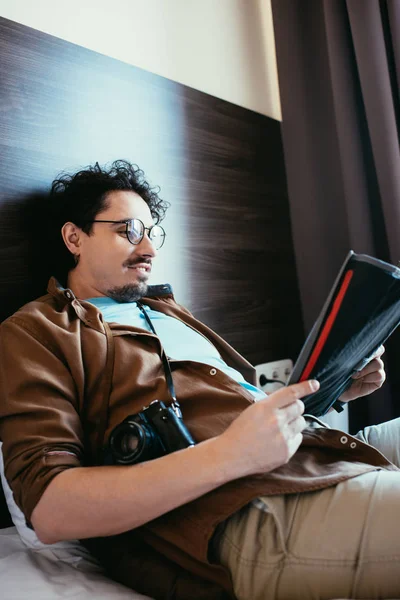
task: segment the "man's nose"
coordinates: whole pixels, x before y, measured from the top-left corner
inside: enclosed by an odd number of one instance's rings
[[[157,254],[157,251],[148,235],[147,231],[145,231],[144,235],[141,241],[137,246],[137,247],[143,255],[149,256],[154,258]]]

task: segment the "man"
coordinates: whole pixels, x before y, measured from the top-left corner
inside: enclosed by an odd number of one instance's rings
[[[57,274],[63,285],[51,279],[47,295],[23,307],[2,324],[0,356],[1,377],[0,426],[6,477],[27,520],[44,543],[77,538],[85,540],[115,578],[155,598],[191,599],[236,597],[242,600],[276,598],[380,597],[400,592],[396,561],[399,557],[397,501],[400,484],[400,470],[367,442],[370,438],[398,465],[398,423],[394,422],[353,437],[304,419],[302,397],[318,389],[318,382],[307,381],[274,392],[268,398],[250,383],[255,370],[224,341],[175,302],[168,286],[147,287],[152,266],[166,234],[159,224],[167,206],[144,180],[142,171],[123,161],[118,161],[108,170],[95,166],[55,181],[52,188],[53,220],[61,228],[60,245],[51,248],[58,261]],[[136,415],[156,399],[170,406],[176,394],[185,424],[197,443],[149,461],[122,465],[101,464],[108,452],[111,432],[129,415]],[[340,400],[349,401],[383,385],[382,348]]]

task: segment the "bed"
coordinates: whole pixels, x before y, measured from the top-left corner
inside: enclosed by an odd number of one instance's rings
[[[172,203],[165,224],[169,238],[159,259],[159,278],[172,284],[177,298],[255,364],[283,357],[295,358],[303,340],[303,334],[292,242],[280,125],[277,121],[6,19],[0,18],[0,260],[0,322],[26,302],[43,294],[50,273],[47,248],[41,248],[37,232],[43,225],[36,210],[54,178],[62,169],[74,171],[97,160],[102,164],[122,157],[140,165],[153,184],[160,184],[163,197]],[[42,548],[26,544],[11,519],[0,488],[0,596],[8,600],[59,598],[144,598],[109,580],[80,544]]]
[[[12,492],[4,475],[1,442],[0,443],[0,479],[3,492],[3,504],[0,504],[0,516],[3,515],[0,531],[0,565],[1,597],[5,600],[20,600],[27,598],[34,600],[55,600],[59,598],[71,598],[83,600],[87,598],[125,600],[144,600],[148,598],[131,590],[107,577],[97,560],[76,540],[62,542],[50,545],[42,544],[34,532],[26,526],[24,516],[14,501]],[[7,521],[8,516],[10,521],[8,526],[3,527]]]
[[[33,600],[51,600],[72,598],[76,600],[86,600],[91,597],[100,600],[144,600],[148,597],[137,593],[109,579],[96,562],[82,547],[68,550],[50,548],[41,550],[29,548],[24,544],[15,527],[8,527],[0,530],[0,567],[1,597],[5,600],[22,600],[26,598]]]

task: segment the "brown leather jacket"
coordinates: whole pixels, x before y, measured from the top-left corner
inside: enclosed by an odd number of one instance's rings
[[[6,475],[18,504],[29,522],[32,511],[49,483],[62,470],[95,462],[99,451],[113,427],[130,414],[138,412],[156,398],[168,403],[170,398],[161,359],[162,346],[156,336],[142,329],[112,323],[106,326],[98,309],[89,303],[76,299],[71,290],[60,289],[52,278],[49,283],[48,294],[24,306],[2,324],[0,340],[0,436],[2,440]],[[230,591],[230,581],[225,570],[209,563],[209,542],[217,525],[257,496],[300,492],[321,489],[376,468],[396,469],[381,453],[346,434],[326,428],[305,429],[303,444],[288,464],[268,473],[233,481],[202,497],[160,517],[136,531],[129,539],[138,580],[136,588],[160,598],[222,598],[226,595],[200,589],[196,576],[213,582]],[[174,385],[182,408],[185,422],[197,442],[220,434],[238,414],[252,402],[251,394],[226,375],[204,364],[190,361],[172,361]],[[175,302],[168,286],[154,286],[153,294],[142,301],[154,309],[179,319],[209,339],[229,365],[239,370],[249,382],[254,383],[255,369],[222,339]],[[113,564],[109,568],[117,579],[128,582]],[[193,589],[184,584],[189,571],[196,582]],[[125,535],[114,537],[125,550],[127,545]],[[147,570],[153,573],[153,583],[145,583]],[[137,548],[146,548],[139,560]],[[101,541],[92,548],[102,549]]]

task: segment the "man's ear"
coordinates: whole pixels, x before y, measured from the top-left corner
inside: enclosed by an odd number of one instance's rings
[[[80,254],[81,238],[83,233],[81,228],[77,227],[74,223],[70,222],[66,222],[63,226],[61,230],[62,237],[68,249],[74,256],[77,260],[79,258]]]

